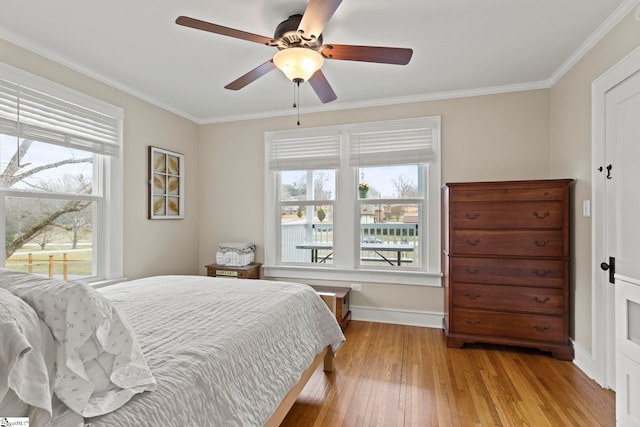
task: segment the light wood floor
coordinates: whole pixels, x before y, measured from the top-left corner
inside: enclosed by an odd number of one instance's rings
[[[464,426],[615,426],[615,393],[602,389],[579,370],[573,363],[558,361],[546,353],[525,349],[485,345],[475,345],[461,349],[447,349],[442,330],[426,328],[353,321],[345,332],[347,341],[337,355],[335,373],[325,374],[320,367],[314,374],[281,426],[295,427],[320,426],[374,426],[395,427]]]

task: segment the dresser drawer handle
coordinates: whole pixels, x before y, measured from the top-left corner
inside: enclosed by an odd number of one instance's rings
[[[466,266],[464,269],[465,271],[469,273],[474,274],[480,271],[480,269],[476,267],[472,267]]]
[[[547,303],[551,299],[549,296],[545,296],[544,298],[537,297],[539,296],[534,296],[533,299],[536,302],[542,304]]]
[[[478,238],[477,238],[473,241],[472,241],[468,239],[467,238],[466,243],[469,245],[474,246],[480,243],[480,239]]]
[[[544,326],[533,324],[532,327],[538,331],[541,332],[543,332],[549,329],[549,326],[547,325],[542,325]]]
[[[468,219],[472,220],[477,219],[480,215],[480,213],[471,214],[469,213],[465,213],[465,217]]]
[[[536,239],[535,241],[534,239],[534,243],[536,246],[543,247],[550,244],[551,242],[550,240],[546,240],[540,241]]]
[[[464,292],[464,296],[465,296],[473,300],[474,300],[480,297],[482,295],[478,293],[474,293]]]
[[[477,325],[481,323],[479,319],[471,320],[473,319],[467,319],[465,318],[464,320],[467,324],[472,325]]]
[[[541,270],[536,269],[533,271],[535,275],[540,277],[544,277],[549,274],[550,274],[551,271],[549,269]]]
[[[545,213],[541,215],[537,212],[533,212],[533,214],[536,218],[540,219],[544,219],[550,215],[550,212],[545,212]]]

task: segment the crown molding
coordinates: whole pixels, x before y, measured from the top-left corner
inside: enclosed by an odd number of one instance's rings
[[[407,96],[351,102],[326,104],[314,107],[306,108],[303,114],[338,111],[365,108],[425,102],[461,98],[491,95],[523,91],[545,89],[550,87],[547,81],[535,82],[482,88],[465,90],[441,92]],[[252,120],[277,117],[290,116],[294,114],[290,109],[282,110],[236,115],[212,117],[198,122],[200,124],[212,124],[236,121]]]
[[[111,79],[105,75],[83,66],[61,55],[55,53],[38,44],[28,40],[14,33],[0,27],[0,38],[5,40],[22,48],[84,75],[146,102],[175,114],[198,124],[198,118],[174,107],[166,104],[154,98],[140,92],[116,80]]]
[[[582,44],[578,48],[549,78],[547,83],[549,87],[554,85],[573,67],[601,40],[635,7],[640,3],[640,0],[625,0]]]

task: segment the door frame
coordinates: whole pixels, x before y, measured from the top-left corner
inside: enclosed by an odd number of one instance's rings
[[[592,351],[593,367],[592,376],[601,386],[605,387],[607,375],[607,366],[611,357],[615,358],[615,348],[608,350],[606,332],[611,323],[615,322],[614,297],[607,293],[605,274],[600,268],[600,263],[608,261],[605,244],[605,224],[604,220],[605,204],[605,188],[602,172],[598,170],[600,166],[604,167],[606,150],[606,129],[605,125],[606,117],[606,97],[607,93],[629,78],[640,72],[640,47],[631,53],[599,77],[592,82],[592,199],[593,203],[592,212],[592,264],[591,268],[592,284]],[[603,313],[612,313],[608,318]]]

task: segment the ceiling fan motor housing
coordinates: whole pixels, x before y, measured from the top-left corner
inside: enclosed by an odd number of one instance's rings
[[[292,47],[307,47],[315,50],[322,46],[322,33],[317,37],[305,38],[304,35],[298,32],[298,28],[303,16],[300,14],[290,15],[288,19],[280,23],[277,27],[274,34],[274,42],[277,43],[277,48],[281,50]]]

